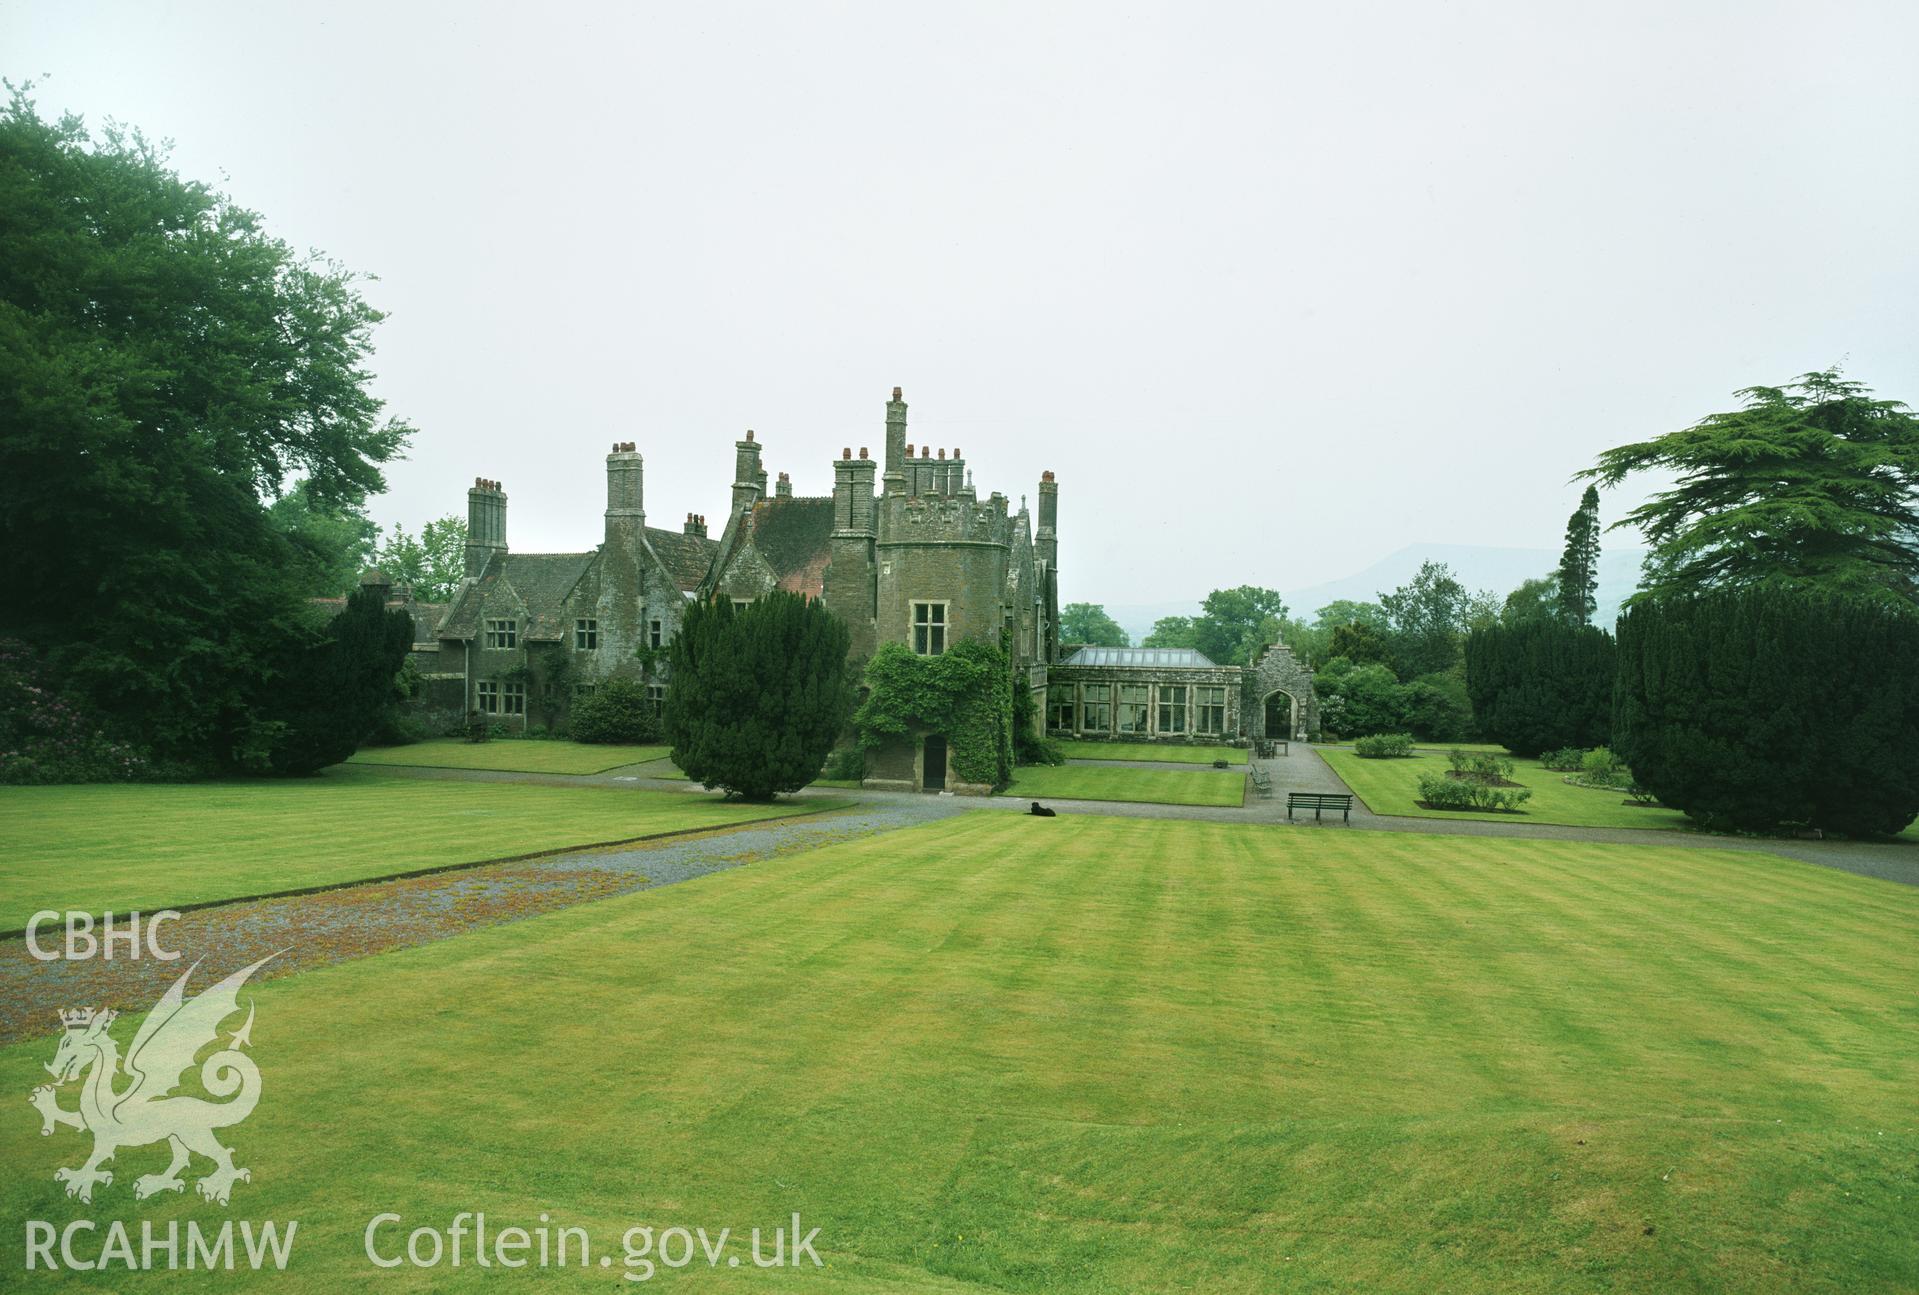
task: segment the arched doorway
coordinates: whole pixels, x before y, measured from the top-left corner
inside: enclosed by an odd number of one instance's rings
[[[1265,696],[1263,735],[1269,739],[1291,741],[1297,732],[1298,702],[1294,696],[1284,690],[1275,690]]]

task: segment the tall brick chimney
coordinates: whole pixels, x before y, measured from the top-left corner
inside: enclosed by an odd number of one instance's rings
[[[465,550],[465,573],[468,578],[477,578],[483,574],[494,552],[507,552],[506,527],[506,497],[499,482],[477,477],[468,493],[468,532]]]
[[[750,508],[765,492],[765,474],[760,465],[760,445],[756,442],[754,432],[749,428],[742,440],[736,442],[736,473],[732,488],[732,511],[736,514]]]
[[[1054,472],[1047,470],[1042,473],[1038,489],[1038,515],[1035,542],[1037,548],[1050,567],[1057,569],[1057,522],[1058,488]]]
[[[606,544],[611,545],[623,538],[636,538],[645,525],[643,494],[643,460],[633,442],[615,442],[606,458],[607,488],[607,502],[604,518]]]
[[[884,493],[897,494],[906,492],[906,458],[908,453],[905,440],[907,424],[907,404],[903,401],[901,388],[896,386],[886,407],[886,436],[884,456]]]

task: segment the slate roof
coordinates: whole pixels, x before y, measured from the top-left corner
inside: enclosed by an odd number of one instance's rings
[[[480,579],[464,586],[439,626],[439,638],[469,640],[478,637],[481,606],[503,585],[511,589],[525,607],[528,619],[521,636],[531,640],[556,640],[561,637],[564,600],[595,559],[598,553],[552,554],[495,553]]]
[[[436,637],[436,630],[450,604],[436,603],[389,597],[386,604],[388,610],[403,610],[409,614],[414,623],[414,642],[419,643],[432,643]],[[328,617],[337,616],[345,609],[346,597],[311,598],[307,601]]]
[[[834,527],[834,500],[830,497],[774,497],[759,500],[748,514],[750,538],[755,550],[774,572],[778,588],[815,597],[822,595],[825,569],[830,558],[830,537]]]
[[[681,532],[649,527],[645,530],[646,539],[682,592],[695,591],[705,578],[719,547],[719,541],[702,536],[688,535]]]
[[[1216,664],[1198,650],[1181,648],[1129,648],[1088,646],[1079,648],[1063,664],[1071,666],[1115,666],[1137,668],[1197,667],[1212,667]]]

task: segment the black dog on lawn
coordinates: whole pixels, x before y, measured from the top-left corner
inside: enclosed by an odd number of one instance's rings
[[[1052,809],[1042,806],[1039,802],[1035,801],[1031,805],[1029,812],[1029,816],[1050,817],[1055,817],[1057,812]]]

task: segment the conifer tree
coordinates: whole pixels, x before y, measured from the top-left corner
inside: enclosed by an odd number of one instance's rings
[[[1598,564],[1600,549],[1599,499],[1596,487],[1588,485],[1582,497],[1580,505],[1568,522],[1564,549],[1556,575],[1560,611],[1565,619],[1576,625],[1589,624],[1597,607]]]
[[[1466,686],[1481,732],[1518,755],[1528,757],[1562,747],[1592,748],[1609,742],[1616,654],[1611,636],[1598,628],[1555,620],[1535,620],[1509,626],[1496,626],[1472,632],[1465,645]]]
[[[806,786],[816,778],[847,720],[854,699],[847,668],[849,632],[819,601],[776,590],[737,610],[724,598],[692,604],[672,645],[663,727],[675,762],[694,780],[745,799],[762,800]]]
[[[1607,451],[1585,475],[1611,487],[1640,470],[1667,473],[1677,480],[1614,525],[1640,528],[1650,544],[1643,585],[1633,600],[1687,596],[1707,590],[1773,585],[1809,591],[1854,593],[1910,606],[1919,602],[1919,418],[1901,402],[1875,399],[1864,386],[1828,371],[1807,374],[1785,386],[1741,390],[1742,409],[1710,415],[1690,428]]]
[[[413,621],[405,611],[386,608],[386,589],[370,584],[357,589],[348,597],[345,608],[310,640],[288,646],[269,721],[256,730],[271,737],[263,761],[272,772],[284,775],[308,775],[350,757],[370,736],[397,695],[397,676],[413,641]],[[261,758],[257,752],[247,763],[257,765]]]
[[[1764,831],[1801,825],[1859,835],[1897,833],[1919,812],[1919,615],[1878,598],[1790,590],[1774,586],[1637,602],[1620,621],[1613,743],[1640,782],[1663,801],[1710,827]]]

